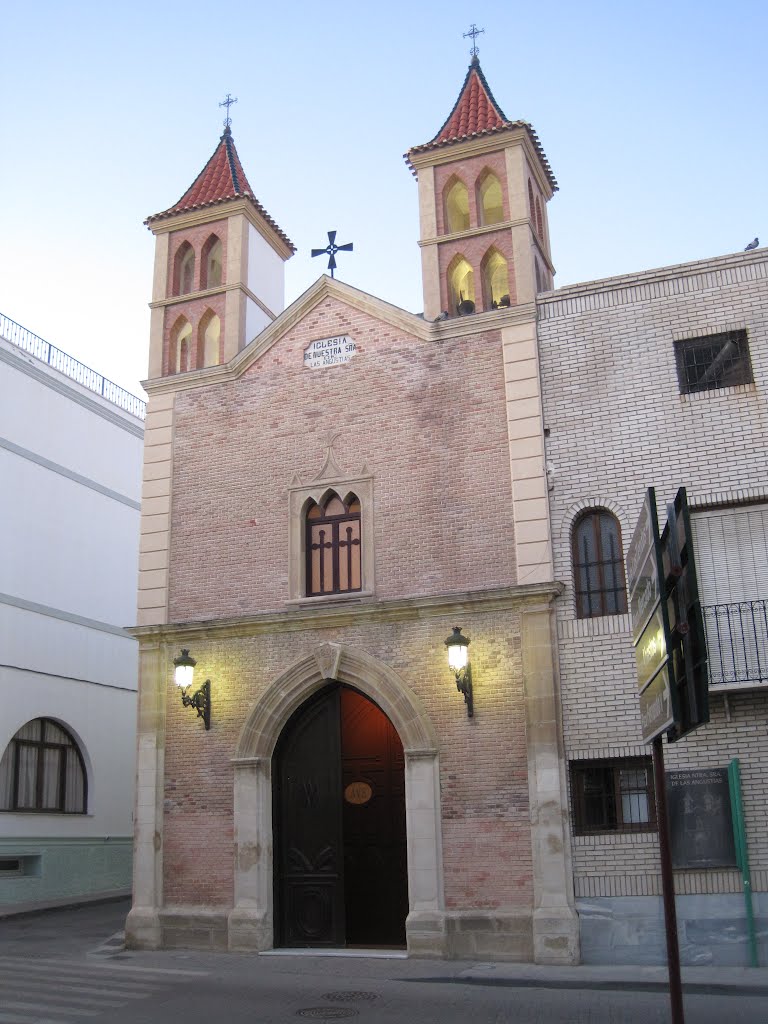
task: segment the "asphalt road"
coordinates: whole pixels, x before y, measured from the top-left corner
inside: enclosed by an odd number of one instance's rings
[[[602,980],[593,972],[522,976],[499,965],[349,956],[211,954],[185,951],[125,952],[109,939],[121,930],[128,907],[125,903],[58,911],[0,921],[0,1024],[163,1024],[180,1021],[186,1024],[285,1024],[290,1021],[347,1020],[367,1024],[646,1024],[661,1024],[670,1020],[668,996],[651,983]],[[768,985],[720,987],[700,984],[685,994],[686,1024],[766,1024],[768,1020]]]

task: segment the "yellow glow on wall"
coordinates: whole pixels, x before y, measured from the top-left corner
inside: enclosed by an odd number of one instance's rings
[[[448,232],[455,232],[469,229],[469,203],[467,186],[462,182],[458,180],[453,183],[446,196],[446,226]]]

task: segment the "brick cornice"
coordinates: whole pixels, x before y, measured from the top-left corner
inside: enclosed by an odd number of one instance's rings
[[[518,609],[532,605],[538,608],[548,605],[564,591],[561,582],[514,586],[489,590],[384,601],[351,598],[344,606],[334,604],[324,607],[291,607],[250,616],[130,627],[126,631],[144,643],[161,642],[176,643],[209,638],[229,638],[352,626],[407,621],[426,618],[441,618]]]

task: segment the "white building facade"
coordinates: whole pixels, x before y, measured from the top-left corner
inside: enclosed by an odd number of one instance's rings
[[[4,539],[0,565],[0,687],[4,709],[0,720],[0,913],[126,894],[130,891],[136,720],[137,644],[122,627],[134,624],[144,404],[6,318],[0,318],[0,478],[4,500],[0,506],[0,534]]]
[[[566,587],[556,604],[564,742],[568,769],[574,879],[583,962],[658,963],[664,956],[664,927],[649,748],[642,740],[636,670],[623,566],[647,487],[655,487],[661,526],[679,486],[687,489],[709,659],[711,721],[665,749],[667,772],[724,769],[736,758],[740,763],[746,831],[760,964],[766,963],[765,923],[768,916],[768,822],[765,815],[768,754],[768,405],[768,257],[759,250],[568,287],[538,296],[538,332],[555,575]],[[742,873],[728,857],[705,867],[709,815],[689,793],[689,841],[701,843],[701,863],[674,871],[682,962],[749,965],[749,942]]]

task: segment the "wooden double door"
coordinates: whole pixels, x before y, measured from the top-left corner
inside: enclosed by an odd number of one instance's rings
[[[334,683],[304,704],[291,718],[280,737],[274,759],[275,920],[277,945],[293,947],[405,946],[405,920],[408,910],[403,748],[394,726],[378,706],[356,690]]]

